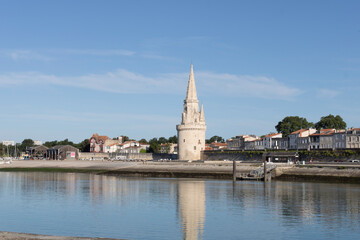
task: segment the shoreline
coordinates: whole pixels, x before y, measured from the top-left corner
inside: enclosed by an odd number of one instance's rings
[[[12,232],[0,231],[0,239],[13,240],[73,240],[71,239],[78,240],[120,240],[122,239],[108,238],[88,237],[81,237],[63,236],[47,235],[28,233],[20,233]]]
[[[141,162],[99,161],[60,161],[38,160],[20,160],[14,161],[10,164],[4,164],[0,165],[0,172],[25,172],[29,171],[36,172],[60,172],[83,173],[120,176],[139,177],[192,178],[224,179],[229,180],[233,178],[232,167],[232,162],[227,161],[197,162]],[[360,183],[360,165],[354,165],[344,166],[337,164],[327,164],[323,165],[304,165],[297,166],[281,165],[276,168],[273,180],[290,181],[332,182],[347,183]],[[249,173],[250,171],[259,167],[262,163],[249,163],[243,162],[237,164],[237,174]]]

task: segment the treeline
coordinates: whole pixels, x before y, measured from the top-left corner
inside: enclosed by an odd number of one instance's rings
[[[284,120],[279,121],[275,128],[278,132],[283,134],[283,138],[294,132],[301,129],[314,128],[318,130],[325,129],[346,129],[347,125],[346,123],[341,116],[337,115],[335,116],[331,114],[329,114],[329,115],[321,117],[321,118],[318,122],[314,123],[312,122],[308,122],[306,118],[301,117],[297,116],[288,116],[283,119]]]

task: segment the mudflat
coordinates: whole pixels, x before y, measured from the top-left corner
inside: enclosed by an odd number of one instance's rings
[[[45,235],[33,234],[22,233],[6,232],[0,232],[0,239],[5,240],[31,240],[35,239],[42,240],[71,240],[69,239],[78,240],[118,240],[120,239],[106,238],[98,238],[78,237],[58,236]]]

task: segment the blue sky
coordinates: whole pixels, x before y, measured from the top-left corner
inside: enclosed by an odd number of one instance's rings
[[[175,125],[180,123],[182,107],[191,62],[194,68],[199,100],[204,104],[205,116],[208,128],[206,136],[219,135],[226,138],[241,134],[254,134],[261,135],[275,131],[274,126],[286,116],[301,116],[314,123],[327,114],[341,115],[350,126],[360,127],[360,1],[170,1],[124,1],[0,1],[0,99],[2,103],[0,140],[14,140],[21,142],[25,137],[43,141],[68,139],[78,142],[96,133],[113,137],[123,134],[135,139],[176,135]]]

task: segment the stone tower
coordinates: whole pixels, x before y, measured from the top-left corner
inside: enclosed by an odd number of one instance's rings
[[[186,98],[184,101],[181,124],[177,125],[178,137],[178,156],[179,160],[184,160],[193,161],[201,159],[201,151],[205,150],[205,137],[206,127],[203,106],[202,104],[199,112],[199,102],[197,98],[197,95],[193,70],[193,64],[191,67],[188,83]]]

